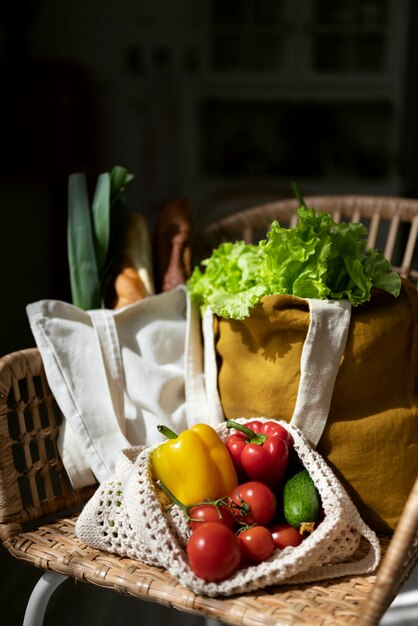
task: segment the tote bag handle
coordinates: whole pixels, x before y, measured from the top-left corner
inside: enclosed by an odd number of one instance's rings
[[[310,312],[310,322],[301,357],[299,387],[291,424],[301,429],[312,446],[316,447],[326,426],[335,382],[346,344],[351,318],[351,304],[345,300],[327,300],[303,299],[308,303]],[[207,308],[202,320],[202,325],[204,342],[205,380],[211,423],[218,423],[225,420],[217,386],[217,363],[213,329],[213,313]]]
[[[335,382],[346,345],[351,316],[351,304],[345,300],[322,300],[308,299],[310,314],[310,323],[302,352],[300,368],[300,380],[294,412],[290,423],[302,430],[312,446],[316,447],[326,426]]]

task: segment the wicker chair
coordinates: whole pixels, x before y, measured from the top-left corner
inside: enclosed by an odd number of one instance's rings
[[[196,595],[182,587],[163,570],[146,566],[139,562],[89,548],[75,536],[74,528],[79,510],[94,492],[95,487],[72,489],[58,453],[57,441],[62,415],[48,386],[39,352],[32,348],[4,356],[0,361],[0,536],[4,546],[14,557],[46,571],[35,588],[26,611],[24,626],[41,626],[47,603],[52,592],[67,576],[177,609],[229,624],[243,625],[346,626],[352,624],[375,626],[410,574],[418,557],[418,480],[411,493],[396,531],[392,537],[382,536],[381,541],[385,556],[376,575],[357,576],[294,588],[284,585],[239,596],[215,599]],[[366,220],[369,226],[369,242],[372,246],[380,237],[380,227],[387,221],[384,250],[389,259],[398,251],[400,260],[398,266],[403,275],[416,278],[418,274],[411,268],[418,228],[418,200],[376,197],[306,197],[307,204],[332,212],[335,219]],[[240,212],[210,226],[201,236],[205,246],[211,246],[223,239],[243,238],[250,241],[276,217],[283,223],[294,220],[296,201],[285,200]]]

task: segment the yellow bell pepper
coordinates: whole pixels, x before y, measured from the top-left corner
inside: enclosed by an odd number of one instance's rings
[[[237,476],[233,463],[224,443],[213,428],[205,424],[198,424],[183,432],[178,436],[165,426],[158,426],[160,431],[171,438],[157,447],[152,454],[151,461],[154,478],[161,481],[178,500],[187,506],[201,502],[207,499],[214,500],[227,496],[238,484]]]

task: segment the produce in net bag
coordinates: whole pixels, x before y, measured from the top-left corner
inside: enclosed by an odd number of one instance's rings
[[[293,584],[373,571],[380,559],[380,547],[375,533],[366,526],[344,489],[318,453],[313,450],[300,430],[283,422],[273,424],[265,418],[254,420],[239,419],[230,424],[224,423],[215,428],[201,423],[177,435],[171,431],[167,442],[155,446],[128,449],[119,455],[114,475],[100,485],[96,493],[83,509],[76,526],[77,536],[93,547],[137,559],[147,564],[164,568],[182,584],[196,593],[216,596],[248,591],[284,582]],[[239,440],[242,426],[257,432],[254,442]],[[360,543],[369,545],[369,551],[357,551]],[[278,465],[279,469],[272,477],[267,470]],[[252,454],[258,455],[255,464],[251,459]]]

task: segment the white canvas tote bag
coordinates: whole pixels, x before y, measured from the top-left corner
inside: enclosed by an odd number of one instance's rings
[[[44,300],[27,306],[27,314],[34,337],[42,357],[49,385],[65,418],[60,434],[59,446],[63,462],[74,488],[106,479],[113,473],[118,452],[130,446],[155,444],[164,439],[157,429],[157,424],[165,424],[177,433],[199,422],[210,423],[204,384],[202,343],[199,312],[191,304],[185,287],[179,287],[175,290],[152,296],[118,310],[107,309],[84,311],[68,303],[54,300]]]

